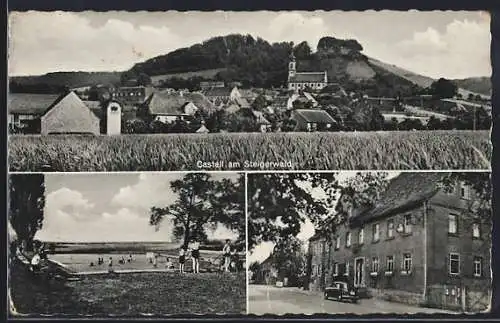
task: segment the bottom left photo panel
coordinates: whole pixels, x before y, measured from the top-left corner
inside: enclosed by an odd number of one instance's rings
[[[10,316],[65,316],[69,315],[102,316],[174,315],[185,314],[246,314],[247,301],[245,190],[245,173],[81,173],[9,174],[8,238],[9,250],[8,294],[10,305]]]

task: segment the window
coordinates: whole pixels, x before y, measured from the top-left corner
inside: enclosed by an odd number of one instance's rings
[[[338,235],[335,239],[335,248],[337,251],[340,247],[340,238]]]
[[[403,230],[404,228],[404,233],[409,234],[407,233],[411,233],[412,229],[411,218],[411,214],[409,214],[404,216],[404,225]]]
[[[473,223],[472,228],[472,232],[473,238],[480,238],[481,236],[480,228],[480,224],[478,223]]]
[[[316,272],[316,265],[312,265],[312,275],[315,276]]]
[[[358,242],[359,244],[363,244],[364,242],[364,228],[361,228],[358,234]]]
[[[406,252],[403,256],[403,271],[407,273],[410,272],[411,272],[412,266],[412,258],[411,254],[407,253]]]
[[[460,197],[463,199],[468,199],[469,197],[469,188],[464,182],[460,183]]]
[[[351,234],[352,233],[348,232],[346,234],[346,247],[350,247],[351,245]]]
[[[453,234],[457,234],[458,230],[458,224],[457,215],[451,214],[449,214],[448,219],[449,219],[448,224],[448,233]]]
[[[339,272],[339,265],[340,264],[336,263],[334,265],[334,276],[338,276]]]
[[[348,261],[345,266],[345,270],[344,274],[345,276],[349,276],[350,265]]]
[[[394,236],[394,220],[390,219],[392,220],[388,220],[387,225],[387,237],[389,238],[393,238]]]
[[[379,270],[379,258],[377,257],[373,257],[372,260],[372,272],[378,272]]]
[[[460,272],[460,258],[459,254],[454,253],[450,253],[449,258],[449,273],[452,275],[458,275]]]
[[[474,264],[473,262],[474,269],[473,267],[474,273],[474,277],[481,277],[482,275],[482,258],[480,257],[474,257]]]
[[[379,230],[380,228],[378,223],[376,224],[374,224],[372,229],[373,231],[372,238],[373,242],[375,242],[379,241]]]
[[[386,259],[386,271],[389,272],[393,272],[394,268],[394,256],[387,256]]]

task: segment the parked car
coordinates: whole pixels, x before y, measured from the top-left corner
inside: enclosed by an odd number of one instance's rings
[[[325,299],[334,298],[339,301],[349,301],[353,303],[358,303],[359,297],[357,291],[352,285],[346,282],[340,281],[336,281],[332,283],[332,287],[325,288],[324,295]]]

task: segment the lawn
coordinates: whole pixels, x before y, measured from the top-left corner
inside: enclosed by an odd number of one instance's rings
[[[406,132],[304,133],[245,133],[134,135],[86,137],[78,136],[10,136],[9,141],[9,165],[11,171],[162,171],[187,170],[248,170],[271,169],[316,170],[352,170],[465,169],[490,169],[491,145],[488,131],[412,131]],[[277,164],[260,165],[248,163],[272,162]],[[201,162],[214,164],[200,165]]]
[[[244,273],[236,274],[232,273],[214,274],[143,273],[139,274],[97,275],[87,276],[78,281],[69,282],[37,280],[22,269],[11,270],[10,288],[13,302],[16,308],[17,313],[26,314],[56,314],[79,315],[94,315],[98,316],[115,315],[133,316],[143,314],[231,314],[240,314],[246,312],[246,289]]]

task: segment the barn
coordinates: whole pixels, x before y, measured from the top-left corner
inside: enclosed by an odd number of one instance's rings
[[[68,93],[60,96],[45,112],[40,118],[41,130],[41,135],[54,134],[65,134],[70,133],[75,134],[89,134],[100,135],[100,120],[84,102],[73,92]]]

